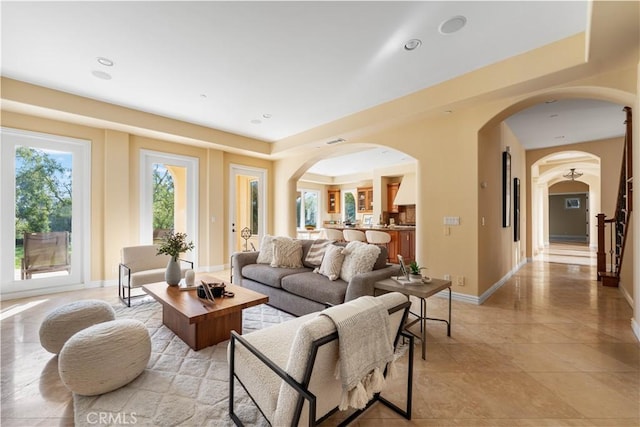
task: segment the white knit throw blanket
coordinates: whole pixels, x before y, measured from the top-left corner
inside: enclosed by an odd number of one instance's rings
[[[339,410],[345,410],[349,407],[360,409],[364,408],[373,395],[381,391],[385,382],[383,372],[387,363],[393,361],[393,339],[389,331],[389,319],[388,310],[372,296],[365,296],[341,305],[328,308],[320,313],[328,317],[335,323],[339,336],[339,360],[336,368],[342,383],[342,396]]]

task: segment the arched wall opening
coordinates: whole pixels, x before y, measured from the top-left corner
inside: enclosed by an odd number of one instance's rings
[[[355,194],[357,188],[364,187],[372,187],[371,210],[364,213],[356,211],[356,221],[361,225],[369,225],[364,223],[370,221],[371,226],[378,226],[380,222],[389,224],[387,207],[389,203],[387,191],[387,184],[393,182],[400,182],[413,173],[413,180],[417,180],[418,162],[415,158],[395,148],[380,144],[368,143],[344,143],[328,147],[306,156],[301,155],[298,162],[291,162],[290,158],[287,163],[295,165],[287,174],[287,183],[288,195],[285,200],[281,200],[287,207],[287,229],[290,236],[300,235],[304,237],[311,234],[300,232],[300,216],[298,212],[300,196],[306,191],[311,192],[317,192],[319,199],[319,216],[318,227],[322,228],[325,222],[344,222],[343,202],[345,197],[349,192]],[[379,164],[368,163],[366,172],[337,176],[325,176],[308,173],[309,169],[320,161],[324,161],[355,153],[363,153],[363,160],[367,163],[367,151],[373,148],[386,148],[402,153],[409,159],[409,163],[379,165]],[[339,212],[328,213],[328,190],[339,191],[341,208]],[[419,202],[415,182],[412,186],[415,196],[415,205],[411,207],[413,216],[417,216]],[[404,184],[409,185],[409,177]]]
[[[533,225],[544,223],[541,219],[547,211],[548,186],[540,188],[540,182],[533,182],[532,165],[542,157],[560,151],[570,151],[567,146],[551,149],[547,152],[540,150],[533,155],[531,151],[526,151],[504,121],[511,115],[551,99],[563,99],[578,98],[608,101],[621,105],[635,105],[635,95],[624,91],[602,87],[578,86],[544,91],[519,100],[504,108],[485,123],[478,132],[478,216],[480,224],[478,231],[478,294],[489,297],[492,285],[496,287],[519,268],[521,264],[534,255],[534,249],[543,246],[548,239],[548,228],[539,227],[534,230]],[[522,230],[520,242],[514,241],[512,227],[501,227],[502,193],[502,166],[500,160],[501,152],[506,151],[508,147],[511,153],[512,177],[521,178],[521,208],[520,225]],[[602,197],[598,198],[597,193],[601,193],[597,174],[583,179],[589,184],[591,197],[590,203],[592,216],[602,210],[610,216],[614,213],[606,212],[609,205],[615,208],[615,203],[610,203]],[[602,157],[600,177],[607,173],[618,178],[620,165],[619,160]],[[591,150],[591,142],[578,144],[578,150],[601,157],[597,149]],[[591,226],[590,238],[596,234]],[[611,141],[615,144],[621,145],[622,141]],[[580,163],[580,167],[587,165]],[[548,180],[547,184],[554,184]]]
[[[601,162],[600,157],[587,152],[567,150],[545,156],[532,164],[529,171],[531,179],[531,225],[532,233],[531,238],[532,256],[535,256],[549,246],[550,238],[550,217],[549,202],[550,188],[567,181],[562,176],[571,167],[584,174],[575,180],[588,186],[589,202],[588,210],[590,217],[588,234],[590,247],[595,248],[597,244],[595,214],[601,211]]]

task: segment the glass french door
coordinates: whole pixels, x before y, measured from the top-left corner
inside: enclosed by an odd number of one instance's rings
[[[1,290],[3,297],[42,293],[46,293],[54,288],[72,288],[76,285],[80,287],[89,280],[89,253],[90,165],[90,142],[71,138],[6,128],[1,128],[2,140],[0,169],[1,183],[0,188],[2,200],[6,201],[0,208],[0,222],[2,226],[0,233]]]
[[[229,253],[258,249],[262,238],[266,231],[266,170],[238,165],[231,165],[230,176],[230,226]]]
[[[196,158],[146,150],[142,150],[140,159],[141,179],[141,190],[140,243],[145,244],[157,243],[170,231],[186,233],[188,241],[193,241],[196,245],[194,250],[183,256],[194,261],[198,259],[197,254],[197,243],[198,232],[197,227],[198,159]]]

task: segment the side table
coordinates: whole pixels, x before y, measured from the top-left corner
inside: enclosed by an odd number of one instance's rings
[[[406,324],[405,329],[420,322],[420,335],[407,331],[421,340],[422,348],[422,355],[423,361],[426,357],[426,320],[433,320],[443,322],[447,324],[447,336],[451,336],[451,280],[432,279],[432,283],[412,282],[402,281],[391,278],[379,281],[374,284],[374,293],[377,294],[376,290],[388,292],[399,292],[408,296],[414,296],[420,300],[420,313],[409,312],[417,318]],[[427,317],[426,299],[438,293],[447,288],[449,292],[448,311],[448,319],[433,318]]]

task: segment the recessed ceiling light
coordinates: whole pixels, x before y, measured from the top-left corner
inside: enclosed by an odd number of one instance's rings
[[[251,120],[251,123],[254,124],[261,124],[262,122],[262,121],[258,119]]]
[[[110,67],[114,65],[114,62],[111,60],[107,58],[103,57],[98,57],[96,61],[102,65]]]
[[[405,43],[404,48],[405,50],[410,51],[414,50],[421,46],[422,43],[421,40],[417,39],[411,39]]]
[[[265,113],[262,117],[266,119],[270,119],[272,116],[271,114]]]
[[[439,32],[445,35],[452,34],[460,30],[465,26],[467,21],[466,17],[458,15],[460,16],[455,16],[441,23],[439,27]]]
[[[101,79],[107,80],[111,80],[112,78],[113,77],[109,74],[103,71],[102,71],[95,70],[91,72],[93,76],[94,76]]]

